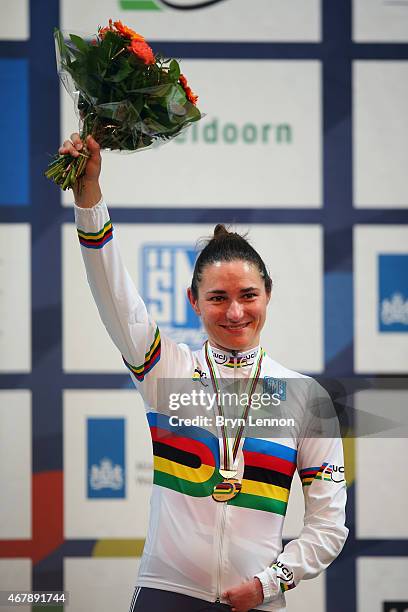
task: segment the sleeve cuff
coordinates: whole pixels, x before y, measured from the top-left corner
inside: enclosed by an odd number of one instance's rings
[[[271,572],[271,573],[266,570],[254,576],[260,580],[262,585],[264,597],[264,603],[268,603],[280,593],[280,589],[275,571]]]
[[[109,212],[103,198],[102,198],[97,204],[90,208],[83,208],[74,204],[74,208],[75,220],[77,227],[86,232],[92,232],[99,231],[109,220]]]
[[[103,196],[102,196],[98,203],[93,206],[88,208],[80,207],[75,203],[74,202],[74,207],[75,213],[79,212],[80,213],[84,212],[86,214],[96,210],[94,209],[102,208],[104,205],[106,208],[106,204],[104,202]]]

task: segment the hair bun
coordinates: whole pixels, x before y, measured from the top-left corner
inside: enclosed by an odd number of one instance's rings
[[[198,287],[202,279],[203,270],[209,265],[223,261],[227,262],[238,261],[242,261],[254,264],[257,268],[264,282],[266,292],[270,294],[272,287],[272,281],[264,263],[262,259],[255,249],[251,246],[246,236],[233,231],[229,231],[224,224],[217,224],[214,229],[212,238],[203,238],[196,244],[201,251],[195,263],[191,285],[192,296],[198,300]]]
[[[215,228],[214,229],[213,238],[216,239],[221,239],[231,235],[231,231],[230,233],[226,228],[224,224],[217,224]]]

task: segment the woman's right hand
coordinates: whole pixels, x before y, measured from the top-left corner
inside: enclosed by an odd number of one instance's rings
[[[86,146],[90,156],[87,162],[84,175],[76,182],[73,188],[76,205],[84,208],[88,208],[92,207],[99,202],[102,196],[99,184],[99,179],[101,168],[101,162],[100,147],[93,137],[89,135],[86,140]],[[78,133],[72,133],[69,141],[65,140],[59,151],[60,154],[69,154],[75,157],[79,157],[84,145]]]

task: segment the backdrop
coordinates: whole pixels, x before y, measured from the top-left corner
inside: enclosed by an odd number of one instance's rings
[[[63,0],[2,0],[0,8],[0,133],[3,140],[0,177],[0,590],[69,590],[72,612],[128,610],[144,540],[151,483],[151,449],[140,396],[131,386],[120,356],[108,340],[90,296],[73,226],[72,194],[63,195],[42,174],[61,141],[78,128],[72,102],[57,81],[52,33],[54,26],[91,35],[112,16],[143,33],[156,51],[179,58],[206,118],[170,144],[152,151],[130,155],[104,154],[102,185],[128,269],[161,328],[176,339],[198,347],[203,333],[182,295],[191,277],[197,238],[208,235],[216,222],[228,222],[249,234],[270,268],[275,288],[262,343],[272,356],[290,367],[320,377],[347,377],[363,390],[349,400],[359,412],[388,418],[394,405],[406,413],[408,357],[408,116],[408,0]],[[345,440],[349,500],[346,517],[351,534],[338,560],[320,578],[304,582],[286,596],[290,612],[378,612],[408,610],[408,497],[406,463],[408,444],[396,422],[393,431]],[[302,493],[295,480],[285,527],[285,539],[297,536],[302,523]],[[368,377],[379,390],[366,389]]]

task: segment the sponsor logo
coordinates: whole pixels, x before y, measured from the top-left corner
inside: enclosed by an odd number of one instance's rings
[[[250,353],[242,355],[237,356],[235,359],[233,355],[227,355],[223,353],[218,353],[217,349],[212,348],[212,352],[214,357],[215,362],[219,365],[224,365],[226,364],[230,367],[234,367],[235,365],[240,366],[238,367],[252,365],[257,355],[257,351]]]
[[[284,380],[276,378],[265,376],[263,379],[263,393],[267,393],[271,395],[275,395],[282,401],[286,401],[286,388],[287,382]]]
[[[196,256],[196,252],[193,245],[179,244],[149,244],[143,245],[141,260],[142,269],[141,280],[141,291],[150,314],[159,326],[161,332],[171,337],[174,341],[188,344],[194,350],[201,347],[206,337],[200,321],[192,309],[187,299],[186,288],[190,285]]]
[[[408,254],[396,255],[388,255],[384,254],[379,256],[378,266],[379,276],[379,332],[408,332]]]
[[[254,352],[246,354],[243,356],[238,358],[239,362],[240,365],[244,365],[249,366],[253,364],[255,359],[257,355],[257,351],[254,351]]]
[[[277,571],[277,575],[279,579],[284,581],[285,582],[292,582],[294,577],[293,572],[292,570],[282,563],[278,561],[277,562],[273,564],[273,568]]]
[[[166,9],[164,8],[175,10],[192,10],[201,9],[227,1],[225,0],[119,0],[119,5],[122,10],[156,11]]]
[[[344,482],[345,478],[344,474],[345,474],[344,466],[341,466],[333,464],[328,464],[324,463],[321,467],[322,479],[326,480],[330,480],[336,483]]]
[[[214,358],[215,362],[219,365],[222,365],[229,361],[229,356],[228,356],[223,353],[219,353],[214,349],[212,349],[212,351]]]
[[[237,144],[251,145],[256,144],[264,145],[285,144],[291,144],[293,141],[293,129],[291,125],[287,123],[271,123],[257,124],[250,122],[239,124],[232,122],[224,122],[217,118],[207,121],[202,125],[198,123],[193,125],[174,139],[174,142],[180,144],[228,144],[232,145]]]
[[[203,371],[198,368],[195,368],[192,378],[193,381],[200,381],[203,386],[207,387],[209,385],[205,382],[207,377],[207,373]]]
[[[125,467],[125,423],[124,418],[87,418],[87,490],[88,498],[126,498]]]
[[[330,481],[336,483],[345,482],[345,471],[344,466],[324,462],[320,467],[310,467],[300,470],[300,475],[302,482],[302,486],[310,486],[315,481]]]

